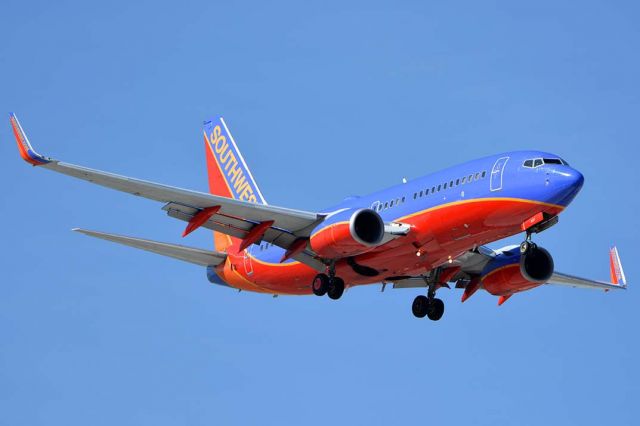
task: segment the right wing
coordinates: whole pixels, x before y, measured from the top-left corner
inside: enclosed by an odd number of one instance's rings
[[[226,258],[226,254],[217,252],[178,245],[131,237],[74,228],[74,231],[93,237],[125,245],[187,262],[203,266],[216,266],[224,262]]]
[[[307,238],[315,227],[324,220],[324,215],[316,213],[267,205],[257,204],[169,186],[101,171],[66,163],[40,155],[32,147],[16,116],[11,113],[10,120],[20,153],[23,159],[30,164],[91,182],[95,184],[157,201],[167,203],[164,208],[169,216],[188,221],[194,220],[198,213],[208,208],[219,207],[201,226],[243,239],[248,236],[253,228],[262,224],[269,224],[261,239],[288,250],[300,238]],[[315,258],[311,250],[306,250],[292,257],[320,271],[324,268],[324,264]]]

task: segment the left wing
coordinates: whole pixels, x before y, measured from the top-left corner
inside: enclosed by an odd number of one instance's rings
[[[243,239],[256,238],[255,232],[250,232],[257,228],[260,232],[256,240],[265,240],[288,250],[300,238],[308,238],[312,230],[324,220],[324,215],[317,213],[259,204],[169,186],[92,169],[67,163],[38,154],[31,145],[16,116],[11,113],[10,120],[21,156],[29,164],[88,181],[95,184],[149,199],[166,203],[164,208],[169,215],[189,222],[196,227],[201,226]],[[291,257],[318,270],[324,270],[324,264],[314,256],[310,250],[305,250]]]
[[[442,283],[450,282],[455,283],[457,288],[464,288],[475,277],[479,277],[486,264],[494,258],[499,252],[494,251],[487,247],[481,246],[476,250],[466,252],[449,263],[442,265],[444,276],[447,280]],[[622,266],[617,248],[615,246],[610,249],[609,258],[610,264],[611,282],[607,282],[574,276],[560,272],[554,272],[547,284],[605,290],[625,290],[627,286],[626,278]],[[427,287],[425,277],[394,277],[384,281],[393,283],[393,288],[404,288]]]
[[[611,282],[596,281],[558,272],[554,272],[549,282],[551,284],[563,285],[567,286],[576,287],[596,289],[601,289],[606,291],[614,289],[621,289],[625,290],[627,288],[627,284],[617,248],[615,246],[610,249],[609,257],[610,263],[610,270]]]

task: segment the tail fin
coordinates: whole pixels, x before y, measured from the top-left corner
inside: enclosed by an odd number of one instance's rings
[[[613,246],[610,250],[610,263],[611,283],[618,285],[622,287],[626,288],[627,284],[625,275],[622,266],[617,248],[618,247]]]
[[[222,117],[204,122],[204,136],[210,194],[261,204],[267,204],[245,161],[227,127]],[[217,251],[225,251],[227,247],[234,243],[234,238],[214,231],[215,247]]]

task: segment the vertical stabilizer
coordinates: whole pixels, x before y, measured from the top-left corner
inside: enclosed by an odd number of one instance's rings
[[[209,187],[211,194],[259,204],[267,204],[232,136],[222,117],[204,122],[204,130],[205,152],[207,164]],[[215,249],[219,251],[224,251],[235,242],[234,238],[214,231]]]

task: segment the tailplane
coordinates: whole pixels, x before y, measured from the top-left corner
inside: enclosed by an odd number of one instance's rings
[[[259,204],[267,204],[231,134],[222,117],[204,122],[204,129],[205,151],[207,165],[210,194]],[[217,251],[224,251],[237,240],[218,232],[214,232],[215,247]]]

